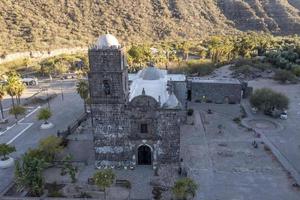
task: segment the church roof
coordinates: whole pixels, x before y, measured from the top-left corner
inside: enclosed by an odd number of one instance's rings
[[[138,75],[140,75],[138,76],[144,80],[159,80],[160,78],[164,78],[164,75],[162,71],[158,69],[153,66],[148,66],[150,67],[147,67],[141,70]]]
[[[106,48],[119,48],[121,46],[119,42],[116,38],[116,37],[110,34],[107,34],[100,36],[97,40],[96,44],[95,44],[97,48],[101,49]]]
[[[160,103],[160,106],[169,109],[180,108],[177,106],[181,104],[179,102],[178,100],[175,95],[176,94],[171,94],[169,95],[168,87],[168,82],[169,78],[167,75],[167,71],[158,69],[152,66],[151,66],[139,71],[134,78],[132,76],[132,83],[130,86],[130,90],[129,101],[138,96],[143,95],[143,90],[145,94],[145,95],[153,97],[156,101]]]
[[[171,93],[168,98],[167,100],[163,105],[164,108],[170,109],[181,108],[181,104],[178,100],[174,93]]]

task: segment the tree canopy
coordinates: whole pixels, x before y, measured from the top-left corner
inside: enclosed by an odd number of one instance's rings
[[[251,97],[250,100],[251,105],[259,109],[260,110],[267,112],[272,111],[276,109],[279,110],[283,110],[288,109],[289,101],[288,97],[281,93],[277,92],[274,91],[268,88],[261,88],[263,89],[259,89],[255,90],[255,91]]]
[[[111,186],[112,185],[115,178],[115,175],[111,169],[107,169],[105,170],[97,171],[94,175],[93,177],[96,185],[101,189],[105,190],[106,188]]]
[[[16,147],[8,145],[4,143],[2,144],[0,144],[0,154],[2,158],[0,159],[3,160],[7,160],[7,155],[17,150],[14,148]]]
[[[52,116],[52,111],[51,113],[50,109],[46,108],[44,108],[40,110],[37,116],[38,120],[44,120],[45,122],[46,123],[48,119]]]

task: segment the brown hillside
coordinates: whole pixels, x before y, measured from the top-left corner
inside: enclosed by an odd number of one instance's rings
[[[234,32],[238,30],[244,31],[249,30],[267,31],[277,34],[289,34],[300,33],[300,0],[177,0],[57,0],[5,0],[0,2],[0,53],[29,50],[50,49],[64,47],[85,46],[99,35],[108,31],[124,42],[129,41],[139,41],[184,38],[198,38],[210,34]]]

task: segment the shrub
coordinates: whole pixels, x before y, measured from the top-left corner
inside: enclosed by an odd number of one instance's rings
[[[51,113],[50,109],[46,108],[44,108],[40,110],[37,117],[39,121],[40,120],[44,120],[44,123],[48,123],[47,121],[52,115],[52,111]]]
[[[175,182],[174,187],[173,185],[172,191],[174,195],[177,199],[187,199],[189,197],[194,197],[198,188],[198,186],[192,179],[188,178],[184,178]]]
[[[112,185],[115,178],[115,175],[111,169],[106,169],[108,170],[97,171],[94,175],[93,177],[96,185],[101,189],[103,189],[105,191],[106,188],[111,186]]]
[[[61,191],[60,190],[65,186],[62,184],[56,184],[58,183],[54,181],[53,183],[47,183],[45,186],[45,187],[48,191],[48,197],[65,197]]]
[[[241,121],[240,117],[237,117],[233,119],[234,122],[238,124],[242,123],[241,122]]]
[[[9,113],[16,116],[16,119],[18,115],[22,115],[25,114],[26,110],[23,106],[17,105],[13,107],[9,110]]]
[[[40,140],[39,144],[38,149],[44,153],[45,159],[48,162],[52,162],[54,159],[56,154],[62,151],[62,145],[61,147],[62,140],[61,138],[51,135],[52,136],[48,136],[48,137],[41,140]]]
[[[297,66],[293,66],[292,71],[295,76],[300,77],[300,65],[295,65]]]
[[[270,89],[266,88],[261,88],[263,89],[257,89],[250,98],[250,101],[251,105],[257,108],[262,111],[266,112],[270,112],[276,110],[274,109],[280,110],[284,110],[288,108],[289,103],[289,99],[284,94],[276,92]]]
[[[194,110],[192,109],[188,109],[187,111],[187,115],[190,116],[192,116],[194,112]]]
[[[29,191],[29,195],[37,197],[42,195],[43,194],[44,186],[44,180],[42,174],[42,172],[45,166],[44,160],[41,160],[37,158],[33,157],[29,154],[25,153],[22,157],[22,161],[16,161],[15,166],[15,176],[16,182],[19,188],[25,188]]]
[[[296,77],[291,71],[283,70],[277,70],[273,78],[273,79],[282,83],[285,83],[289,81],[290,82],[294,82],[296,78]]]

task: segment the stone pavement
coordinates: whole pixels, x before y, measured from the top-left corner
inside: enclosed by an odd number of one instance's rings
[[[269,151],[264,150],[263,145],[258,142],[258,149],[253,148],[251,144],[254,139],[254,132],[248,130],[233,122],[233,118],[240,116],[240,105],[234,105],[196,104],[191,105],[195,112],[194,125],[187,125],[182,128],[181,147],[185,166],[188,168],[188,175],[192,177],[199,185],[199,189],[195,199],[204,200],[251,200],[255,199],[274,200],[280,200],[284,199],[293,200],[298,200],[300,196],[300,191],[291,186],[293,181],[282,167]],[[208,109],[213,110],[213,114],[206,114]]]

